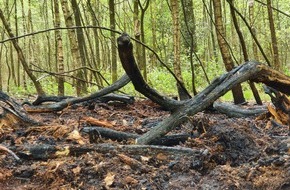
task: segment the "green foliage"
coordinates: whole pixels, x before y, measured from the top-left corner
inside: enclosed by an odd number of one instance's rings
[[[53,1],[32,1],[9,1],[0,1],[0,8],[4,11],[6,19],[10,24],[12,31],[15,35],[21,35],[42,30],[53,28],[55,23],[54,18],[55,14]],[[201,61],[208,76],[211,81],[225,72],[224,65],[221,58],[216,39],[215,28],[212,23],[213,15],[208,15],[207,10],[210,6],[209,1],[193,1],[193,8],[196,28],[195,41],[197,45],[196,53]],[[156,40],[154,44],[156,53],[171,68],[173,64],[173,38],[171,13],[168,1],[150,1],[150,7],[146,10],[144,18],[144,27],[145,43],[153,49],[153,23],[157,24],[155,28]],[[18,39],[19,44],[30,67],[36,69],[30,63],[37,65],[41,69],[57,73],[56,52],[57,43],[54,30],[45,32]],[[84,29],[85,43],[85,48],[88,53],[86,66],[100,70],[107,80],[111,82],[111,68],[110,55],[111,49],[117,47],[110,47],[110,31],[97,30],[98,35],[95,34],[93,29]],[[151,52],[146,51],[147,55],[148,83],[163,94],[176,96],[176,80],[159,64],[151,65]],[[281,62],[284,67],[285,74],[290,74],[289,68],[290,18],[274,10],[274,16]],[[1,48],[0,54],[1,68],[4,90],[7,89],[7,80],[11,80],[11,75],[22,75],[17,77],[23,85],[23,69],[19,63],[16,52],[10,42],[6,42]],[[271,60],[272,53],[270,41],[270,32],[266,7],[255,1],[254,6],[254,16],[252,26],[256,31],[257,37],[262,47]],[[92,25],[93,18],[99,26],[110,28],[108,1],[91,1],[94,18],[88,10],[88,1],[78,1],[82,19],[84,25]],[[128,32],[130,36],[135,37],[135,32],[132,1],[115,2],[116,10],[116,30]],[[237,36],[233,26],[227,1],[222,1],[224,21],[226,32],[225,37],[238,64],[243,63],[243,57]],[[192,76],[188,53],[188,46],[183,45],[181,49],[182,74],[186,88],[191,92],[192,84]],[[64,70],[68,71],[74,69],[73,60],[68,34],[69,30],[61,30],[63,48]],[[240,17],[238,17],[239,25],[245,39],[250,60],[265,62],[259,50],[256,58],[253,52],[253,39],[248,29]],[[202,91],[208,84],[201,66],[194,55],[195,84],[198,92]],[[35,94],[36,92],[32,83],[26,75],[27,88],[9,85],[10,92],[19,95]],[[40,81],[47,94],[57,94],[57,84],[55,79],[48,77]],[[250,23],[248,1],[243,1],[235,1],[236,8],[245,18]],[[66,77],[65,90],[65,95],[75,95],[75,89],[72,79]],[[290,9],[289,0],[279,0],[272,5],[280,10],[285,11]],[[138,96],[142,96],[135,91],[133,85],[129,84],[121,90],[127,93]],[[250,88],[246,83],[243,87],[246,99],[253,99]],[[93,64],[92,60],[96,60],[97,42],[99,42],[100,63]],[[65,19],[60,5],[60,11],[61,27],[65,26]],[[184,16],[180,9],[180,27],[185,27]],[[227,93],[222,99],[228,100],[232,99],[231,93]],[[260,85],[259,90],[263,100],[267,99]],[[118,62],[118,75],[125,73]],[[96,86],[89,86],[89,93],[97,90]],[[4,31],[0,40],[8,39],[7,35]],[[187,43],[190,39],[181,39]],[[36,76],[40,73],[33,72]]]

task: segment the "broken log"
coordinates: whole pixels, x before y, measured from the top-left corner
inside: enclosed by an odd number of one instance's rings
[[[268,109],[270,113],[279,124],[288,125],[290,131],[290,100],[283,94],[271,87],[265,86],[264,85],[264,90],[266,94],[267,94],[271,97],[271,101],[275,107],[274,109],[270,104],[268,107]]]

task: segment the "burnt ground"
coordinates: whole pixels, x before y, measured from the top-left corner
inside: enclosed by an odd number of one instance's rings
[[[258,119],[253,117],[241,118],[230,118],[222,114],[201,112],[192,117],[189,122],[179,127],[170,133],[175,134],[184,133],[194,135],[175,147],[183,147],[194,150],[194,154],[175,153],[171,155],[161,151],[152,153],[150,149],[130,152],[125,151],[117,145],[134,144],[134,140],[119,142],[99,137],[93,144],[98,145],[116,145],[112,149],[105,151],[87,151],[83,153],[72,155],[60,154],[56,157],[42,158],[31,158],[17,148],[29,147],[37,145],[68,146],[90,146],[90,135],[81,132],[82,128],[91,125],[82,117],[87,116],[103,122],[112,129],[119,131],[141,134],[149,130],[170,114],[148,100],[140,100],[131,105],[95,103],[88,105],[73,106],[56,113],[38,113],[28,114],[32,118],[45,124],[41,126],[19,126],[14,128],[1,126],[1,144],[12,150],[20,157],[22,161],[16,161],[12,155],[2,150],[0,156],[0,189],[149,189],[281,189],[290,189],[290,142],[288,126],[277,125],[269,119]]]

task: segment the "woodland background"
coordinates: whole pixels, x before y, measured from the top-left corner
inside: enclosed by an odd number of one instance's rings
[[[159,91],[171,95],[176,94],[175,80],[164,67],[162,63],[167,65],[185,85],[192,94],[196,94],[209,84],[214,78],[225,72],[226,64],[221,53],[218,42],[218,38],[223,41],[223,47],[230,57],[232,64],[236,66],[248,60],[253,60],[265,63],[289,75],[290,21],[289,16],[290,5],[288,0],[238,0],[201,0],[197,1],[187,0],[170,0],[161,1],[139,0],[15,0],[2,0],[0,4],[1,19],[0,32],[0,90],[16,95],[41,94],[80,95],[95,91],[115,81],[124,73],[118,57],[116,39],[122,32],[126,32],[133,38],[142,42],[134,44],[135,56],[145,79]],[[132,85],[128,85],[121,90],[137,96]],[[247,98],[252,96],[247,94],[248,84],[242,86]],[[244,38],[245,46],[241,43],[239,33]],[[217,9],[221,7],[221,15],[216,14]]]

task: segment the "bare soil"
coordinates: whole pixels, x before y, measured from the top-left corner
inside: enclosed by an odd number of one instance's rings
[[[42,159],[34,159],[23,156],[23,152],[19,151],[19,147],[28,147],[36,145],[71,146],[85,146],[90,144],[90,136],[80,130],[91,125],[82,119],[84,115],[109,124],[110,128],[119,131],[142,134],[158,124],[161,120],[170,114],[165,111],[161,110],[159,106],[148,100],[140,100],[131,105],[110,103],[106,104],[97,102],[90,104],[73,106],[56,113],[39,113],[29,114],[30,117],[45,124],[41,126],[32,126],[26,127],[20,126],[12,128],[8,126],[1,128],[1,144],[15,152],[22,160],[17,162],[12,155],[2,151],[0,155],[0,189],[133,189],[211,189],[290,189],[290,140],[288,126],[279,125],[267,118],[259,119],[253,117],[241,118],[230,118],[225,115],[213,112],[211,113],[201,112],[190,118],[190,122],[183,124],[170,134],[184,133],[193,135],[185,142],[174,147],[186,147],[195,151],[195,155],[181,154],[166,155],[161,149],[159,153],[150,154],[150,150],[130,153],[117,148],[106,152],[102,151],[88,151],[82,154],[74,155],[59,154],[56,158]],[[134,144],[134,141],[119,142],[99,137],[93,142],[99,144],[122,145]]]

